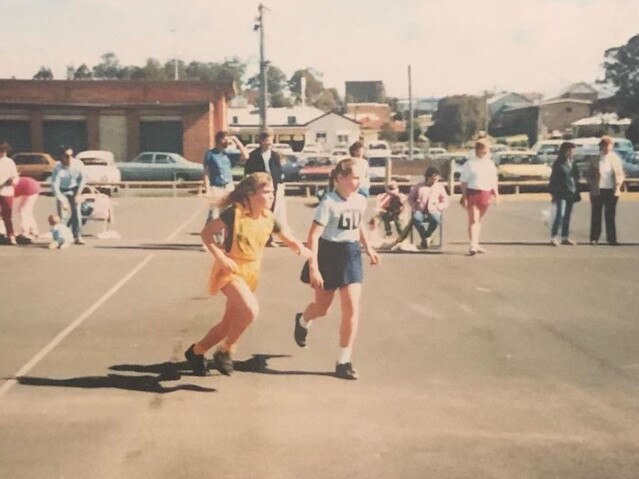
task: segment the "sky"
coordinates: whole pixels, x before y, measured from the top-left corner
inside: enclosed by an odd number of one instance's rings
[[[343,96],[345,80],[382,80],[388,96],[407,97],[407,65],[412,65],[413,95],[439,97],[454,94],[477,94],[485,91],[536,91],[550,97],[572,82],[583,81],[591,82],[602,77],[603,54],[607,48],[622,45],[639,32],[639,0],[263,0],[269,10],[265,17],[266,56],[289,76],[298,68],[310,67],[323,73],[324,86],[335,87]],[[51,68],[56,79],[65,79],[67,65],[96,65],[105,52],[114,52],[123,65],[143,65],[149,56],[164,61],[177,57],[186,61],[220,61],[235,55],[248,63],[250,72],[257,71],[259,59],[259,36],[253,29],[259,1],[248,0],[0,0],[3,36],[0,46],[0,78],[31,78],[42,65]]]

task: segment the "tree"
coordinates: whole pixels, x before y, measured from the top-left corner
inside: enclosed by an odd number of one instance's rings
[[[624,116],[633,116],[639,114],[639,35],[635,35],[625,45],[608,49],[604,55],[605,82],[609,83],[618,88],[615,97],[619,106],[619,113]]]
[[[101,55],[102,62],[92,68],[94,79],[117,79],[121,78],[122,72],[122,68],[120,67],[118,58],[112,51]]]
[[[313,106],[314,106],[324,111],[336,111],[340,109],[341,103],[338,92],[335,88],[330,88],[322,91],[319,95],[313,102]]]
[[[50,68],[48,67],[41,66],[39,70],[33,77],[34,80],[53,80],[54,78],[53,74]]]
[[[314,69],[307,67],[308,68],[296,70],[288,81],[288,86],[295,99],[296,103],[301,103],[303,94],[306,102],[308,104],[314,105],[316,100],[322,95],[325,90],[324,86],[321,80],[322,74]],[[302,78],[305,78],[306,82],[305,91],[301,91]]]
[[[267,70],[267,97],[270,98],[270,105],[274,107],[283,106],[287,105],[286,91],[287,85],[287,77],[276,65],[270,65]],[[248,79],[246,83],[249,88],[260,89],[260,85],[261,81],[259,73]]]
[[[66,80],[73,80],[75,75],[75,67],[72,65],[68,65],[66,68]]]
[[[466,95],[459,95],[442,98],[438,103],[438,108],[433,117],[434,124],[428,130],[427,135],[430,140],[434,142],[441,142],[447,144],[461,144],[469,140],[481,129],[482,121],[482,99],[478,97]]]
[[[92,79],[92,72],[86,64],[87,63],[83,63],[79,68],[75,70],[73,78],[75,80],[88,80]]]
[[[171,79],[175,79],[175,59],[171,59],[164,63],[164,71],[167,78]],[[177,59],[178,69],[178,79],[187,79],[186,69],[186,65],[184,61]]]

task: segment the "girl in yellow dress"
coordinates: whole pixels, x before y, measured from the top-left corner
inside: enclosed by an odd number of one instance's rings
[[[208,370],[203,355],[216,344],[221,343],[213,357],[215,368],[225,375],[229,375],[234,371],[231,355],[240,336],[257,316],[259,309],[255,293],[260,272],[262,254],[267,241],[272,233],[278,234],[284,244],[301,256],[310,257],[310,251],[297,239],[282,229],[275,219],[271,210],[274,199],[274,188],[271,175],[259,172],[251,174],[245,177],[234,190],[221,199],[221,206],[224,210],[220,217],[208,223],[201,232],[201,237],[205,245],[215,259],[209,282],[209,290],[212,295],[220,291],[226,296],[226,309],[223,317],[200,341],[192,345],[184,354],[195,375],[206,375]],[[214,236],[224,232],[224,245],[216,245],[213,241]]]

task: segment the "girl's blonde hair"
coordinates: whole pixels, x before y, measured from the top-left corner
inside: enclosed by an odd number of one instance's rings
[[[349,158],[339,161],[331,171],[329,178],[329,191],[335,190],[335,183],[338,175],[343,176],[348,176],[354,172],[356,163],[352,158]]]
[[[272,184],[273,182],[271,175],[264,172],[256,172],[245,176],[235,188],[235,189],[222,197],[219,202],[220,208],[225,208],[232,204],[237,203],[243,204],[247,202],[250,196],[256,193],[259,189],[265,185]]]

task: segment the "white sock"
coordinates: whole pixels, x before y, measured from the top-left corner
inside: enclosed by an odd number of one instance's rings
[[[351,359],[351,355],[352,349],[351,347],[347,347],[345,348],[340,348],[340,353],[338,361],[339,364],[342,364],[349,363]]]
[[[306,322],[303,317],[303,315],[299,317],[299,323],[303,328],[308,330],[310,326],[311,322]]]

